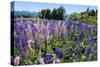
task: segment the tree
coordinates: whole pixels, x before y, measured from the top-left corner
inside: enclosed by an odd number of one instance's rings
[[[46,14],[46,10],[44,8],[43,11],[42,9],[40,13],[39,11],[39,17],[45,19],[46,17],[45,18]]]
[[[67,20],[71,20],[76,21],[78,20],[78,13],[74,13],[70,15],[69,15],[67,19]]]
[[[44,16],[48,19],[51,19],[51,10],[49,9],[46,10],[46,15]]]
[[[65,10],[62,5],[61,8],[60,6],[57,10],[58,14],[58,20],[64,20],[66,11]]]
[[[90,10],[92,11],[89,11],[89,15],[91,16],[95,16],[96,12],[94,10]]]
[[[57,10],[54,8],[52,12],[52,16],[51,14],[52,19],[57,19]]]

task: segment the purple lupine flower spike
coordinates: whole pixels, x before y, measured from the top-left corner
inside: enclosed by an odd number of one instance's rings
[[[14,61],[14,65],[19,65],[20,63],[20,57],[18,56],[16,57],[15,57]]]

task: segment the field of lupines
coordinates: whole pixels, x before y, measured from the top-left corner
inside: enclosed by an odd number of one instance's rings
[[[42,19],[24,18],[18,18],[14,20],[14,31],[12,37],[14,37],[14,44],[11,45],[14,45],[14,56],[11,57],[11,63],[15,65],[20,65],[43,64],[52,64],[52,63],[56,64],[60,63],[77,62],[94,61],[98,60],[97,59],[97,25],[90,25],[85,22],[73,21],[68,21],[52,20]]]

